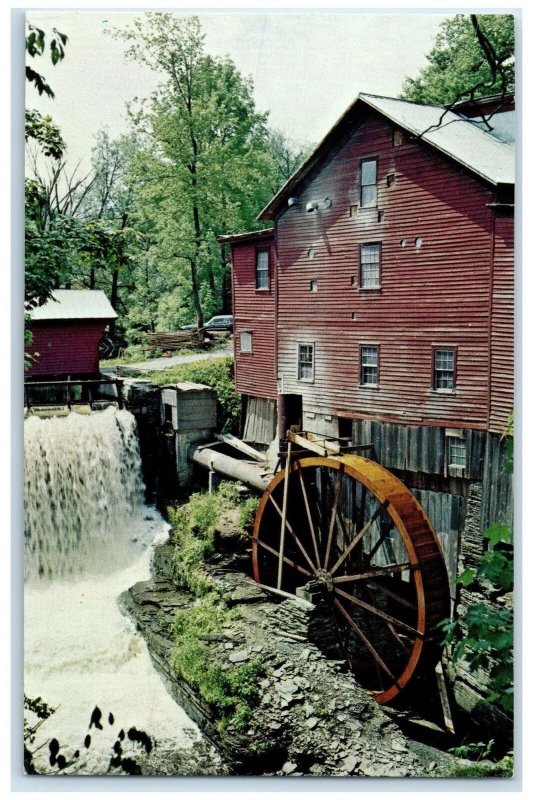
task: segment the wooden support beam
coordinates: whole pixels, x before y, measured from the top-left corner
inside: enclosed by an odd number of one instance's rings
[[[219,434],[215,434],[215,438],[220,441],[231,446],[255,460],[259,462],[265,462],[265,454],[261,453],[246,443],[231,434],[223,433]]]

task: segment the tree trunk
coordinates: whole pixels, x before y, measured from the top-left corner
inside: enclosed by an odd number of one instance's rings
[[[116,311],[118,303],[118,288],[119,270],[115,268],[112,273],[112,280],[110,302],[112,307]],[[111,339],[114,339],[116,332],[116,320],[114,319],[109,322],[109,334]]]

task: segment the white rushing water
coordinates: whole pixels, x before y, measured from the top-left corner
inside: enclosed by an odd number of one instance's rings
[[[30,419],[25,422],[26,492],[26,570],[24,619],[25,695],[41,699],[58,710],[41,726],[32,749],[54,736],[65,754],[80,749],[80,758],[67,772],[79,774],[105,774],[119,730],[134,727],[147,733],[165,749],[188,747],[200,738],[198,728],[171,699],[151,663],[146,644],[129,620],[118,611],[117,596],[137,581],[148,579],[151,544],[166,538],[167,525],[154,509],[145,508],[134,417],[128,412],[110,409],[90,416],[71,414],[68,418]],[[83,747],[94,706],[102,711],[103,731],[92,727],[90,748]],[[42,769],[49,759],[46,745],[34,757]]]

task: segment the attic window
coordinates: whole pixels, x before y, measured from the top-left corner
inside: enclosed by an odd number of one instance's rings
[[[400,129],[395,129],[393,133],[393,146],[399,146],[403,145],[405,140],[404,136],[404,132]]]
[[[361,161],[360,172],[361,177],[360,182],[360,203],[361,207],[375,207],[377,204],[377,159],[373,158]]]
[[[317,292],[318,290],[318,282],[316,279],[312,279],[309,283],[309,291],[313,292]]]

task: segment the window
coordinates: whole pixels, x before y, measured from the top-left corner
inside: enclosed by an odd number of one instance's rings
[[[318,290],[318,282],[316,279],[312,279],[309,283],[309,290],[312,292],[317,292]]]
[[[379,346],[365,346],[360,347],[360,384],[363,386],[377,386],[378,383]]]
[[[360,288],[380,288],[381,250],[381,246],[378,242],[377,244],[364,244],[360,246]]]
[[[400,146],[404,144],[404,134],[402,130],[400,129],[395,129],[393,133],[393,146]]]
[[[298,344],[298,380],[307,381],[313,381],[314,377],[314,344]]]
[[[252,332],[240,332],[240,353],[252,353]]]
[[[269,290],[269,250],[258,250],[256,253],[256,289],[261,290]]]
[[[448,466],[465,468],[467,460],[466,443],[464,439],[456,437],[447,437],[448,451]]]
[[[433,388],[436,390],[451,390],[455,389],[456,370],[456,348],[434,348],[433,353]]]
[[[373,207],[377,205],[377,159],[366,159],[361,162],[361,178],[360,203],[361,207]]]

